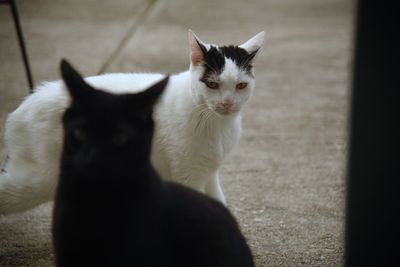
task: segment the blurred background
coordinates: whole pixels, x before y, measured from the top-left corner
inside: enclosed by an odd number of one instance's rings
[[[66,58],[86,76],[109,72],[180,72],[189,68],[189,51],[187,32],[190,28],[205,42],[224,45],[238,45],[264,29],[267,34],[266,42],[255,64],[256,84],[255,94],[243,113],[243,134],[240,144],[223,166],[221,174],[222,184],[230,209],[237,218],[252,250],[258,266],[339,266],[343,263],[345,174],[345,162],[347,155],[347,123],[349,84],[352,57],[354,2],[345,0],[257,0],[251,1],[229,0],[212,1],[158,0],[90,0],[84,1],[16,0],[17,7],[35,85],[43,81],[59,79],[59,63],[61,58]],[[28,212],[0,217],[0,266],[53,266],[50,229],[52,204],[48,203]],[[2,139],[6,115],[16,108],[29,91],[17,36],[9,6],[3,3],[0,7],[0,135]],[[0,152],[4,155],[4,143],[0,144]]]

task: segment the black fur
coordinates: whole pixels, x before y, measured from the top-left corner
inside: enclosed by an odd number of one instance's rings
[[[115,95],[94,89],[87,85],[68,63],[63,60],[62,67],[63,76],[73,100],[63,117],[64,135],[64,145],[61,164],[61,171],[53,217],[53,239],[57,266],[80,266],[197,267],[249,267],[254,266],[251,253],[234,218],[222,204],[200,193],[174,183],[162,181],[150,164],[151,141],[153,132],[152,107],[157,98],[162,92],[167,82],[167,78],[151,87],[142,93],[135,94]],[[114,139],[115,135],[127,137]]]
[[[231,59],[239,68],[244,70],[249,74],[251,74],[252,67],[253,67],[251,63],[258,51],[258,49],[250,53],[249,53],[244,49],[237,46],[231,46],[225,46],[221,47],[222,53],[225,57]]]
[[[203,65],[205,69],[200,81],[205,82],[209,81],[210,76],[215,74],[219,75],[223,72],[225,65],[225,57],[231,59],[238,67],[246,72],[252,76],[253,74],[252,70],[253,68],[252,61],[256,54],[257,54],[258,50],[253,51],[252,53],[248,53],[245,49],[232,45],[219,47],[211,46],[208,51],[202,44],[198,43],[203,53],[204,59]]]

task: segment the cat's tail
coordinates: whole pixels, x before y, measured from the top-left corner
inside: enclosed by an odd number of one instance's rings
[[[35,207],[49,200],[48,194],[44,194],[41,192],[41,187],[31,184],[22,183],[18,183],[18,179],[14,179],[4,166],[0,173],[0,215],[4,215],[13,213],[26,211]]]

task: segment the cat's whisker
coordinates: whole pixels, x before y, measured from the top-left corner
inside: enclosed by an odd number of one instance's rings
[[[209,109],[208,107],[199,107],[195,108],[193,113],[195,114],[199,114],[205,112],[206,110],[210,110]]]
[[[210,130],[209,123],[208,123],[211,117],[213,117],[215,114],[214,110],[208,109],[201,114],[200,122],[198,124],[202,129],[206,129]]]
[[[208,105],[206,104],[208,103],[204,103],[200,104],[194,107],[194,112],[191,114],[193,114],[192,118],[197,120],[196,115],[199,115],[201,118],[204,114],[203,113],[210,111],[211,111]]]
[[[207,113],[208,113],[209,109],[207,108],[204,109],[199,112],[199,117],[195,128],[196,130],[200,129],[204,127],[205,122],[204,118]]]
[[[204,121],[204,124],[207,125],[208,125],[208,120],[209,122],[210,118],[216,114],[214,111],[210,110],[207,115]]]
[[[201,107],[208,107],[207,103],[201,103],[197,105],[193,108],[195,109]]]
[[[197,111],[198,117],[195,116],[193,117],[192,118],[197,121],[195,129],[196,131],[205,127],[206,123],[211,115],[212,115],[213,111],[207,106],[199,111]],[[199,104],[198,108],[200,106]]]

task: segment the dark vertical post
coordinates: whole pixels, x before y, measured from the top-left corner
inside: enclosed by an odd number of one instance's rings
[[[346,228],[346,247],[345,258],[346,266],[394,266],[400,264],[399,256],[400,202],[400,149],[399,145],[400,135],[400,63],[398,53],[400,48],[398,40],[400,33],[398,28],[400,24],[398,12],[395,6],[396,1],[378,1],[360,0],[358,4],[358,12],[356,30],[353,85],[349,160],[348,171],[347,217]]]
[[[33,88],[33,81],[29,63],[25,46],[25,44],[20,24],[19,19],[18,13],[16,5],[15,0],[8,0],[8,1],[10,5],[13,18],[17,33],[18,39],[19,44],[22,55],[26,73],[27,78],[30,89],[31,92]]]

